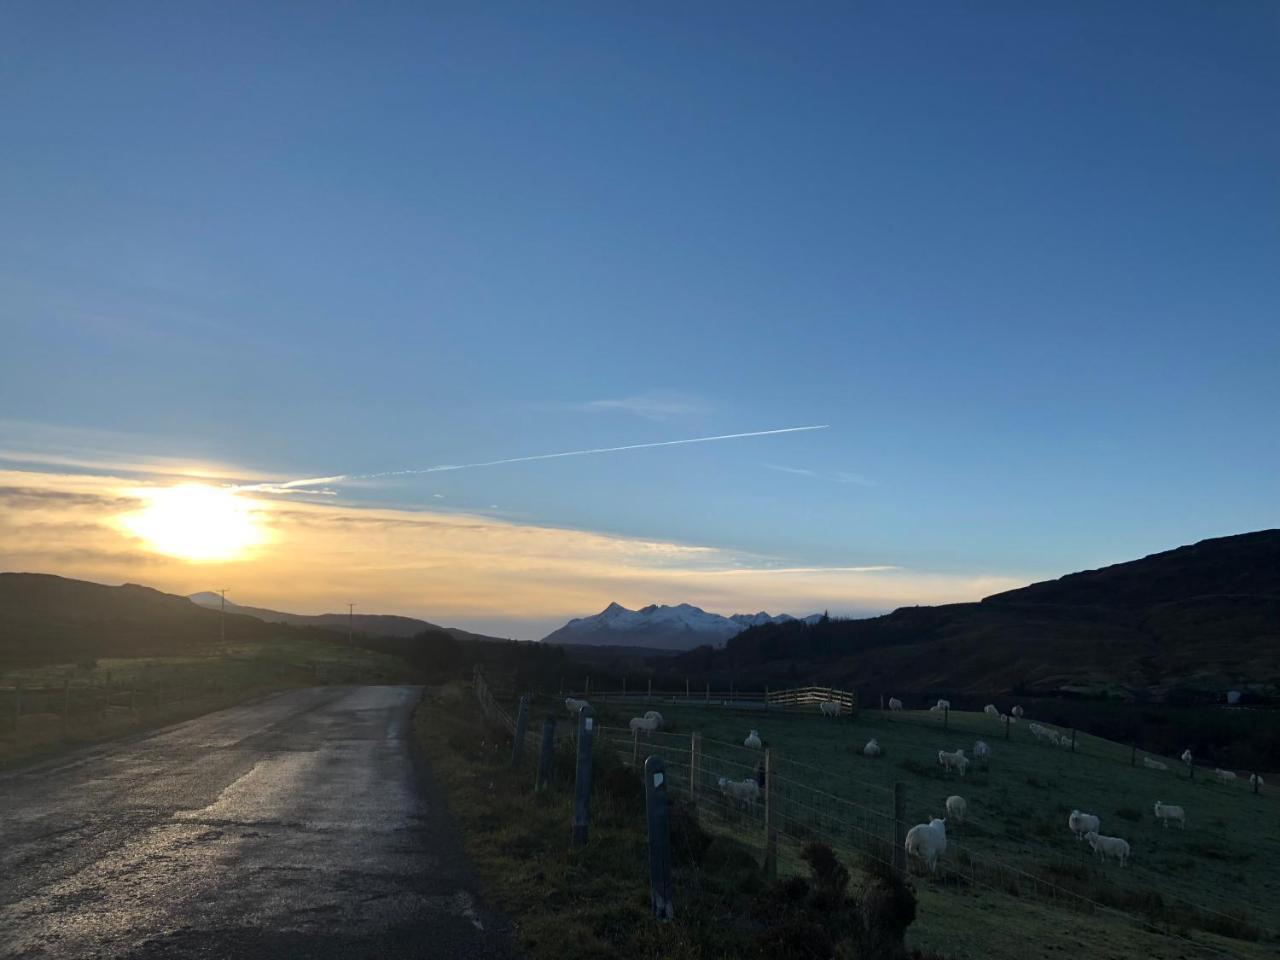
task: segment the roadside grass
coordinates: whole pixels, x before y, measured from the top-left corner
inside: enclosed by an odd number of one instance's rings
[[[277,691],[328,684],[417,682],[420,678],[399,658],[340,643],[285,638],[231,646],[223,653],[205,657],[188,656],[105,659],[84,663],[55,665],[0,671],[0,770],[80,746],[161,727],[235,705]],[[17,684],[22,684],[21,716],[17,716]]]
[[[1001,890],[922,879],[920,919],[910,932],[910,943],[947,950],[963,944],[958,956],[1019,956],[1029,930],[1069,951],[1077,931],[1094,930],[1097,943],[1126,944],[1128,951],[1100,949],[1099,956],[1184,955],[1274,956],[1280,928],[1280,874],[1267,852],[1280,848],[1280,805],[1273,795],[1187,777],[1184,770],[1155,771],[1129,765],[1129,748],[1088,737],[1088,753],[1074,753],[1035,742],[1021,723],[1006,742],[999,728],[981,714],[951,714],[948,731],[925,714],[889,716],[866,710],[853,721],[829,721],[816,716],[734,712],[658,701],[652,703],[681,734],[700,731],[706,758],[718,750],[708,739],[739,745],[748,729],[756,727],[776,757],[806,765],[785,775],[875,809],[888,808],[885,789],[898,780],[906,784],[909,824],[940,816],[946,796],[958,792],[969,802],[966,822],[951,829],[945,862],[964,876],[963,853],[991,859],[1130,915],[1131,920],[1099,911],[1087,916],[1030,896],[1014,881]],[[1074,808],[1101,815],[1104,833],[1126,837],[1134,849],[1129,868],[1097,863],[1087,845],[1073,839],[1065,823]],[[978,737],[991,744],[992,758],[989,769],[972,768],[965,778],[943,773],[934,761],[939,749],[971,748]],[[1191,821],[1186,831],[1161,829],[1150,812],[1155,799],[1186,806]],[[603,723],[622,726],[645,706],[594,703]],[[886,752],[881,758],[865,758],[860,748],[874,735]],[[982,910],[995,913],[999,923],[982,920]],[[1006,934],[1022,929],[1024,940]]]

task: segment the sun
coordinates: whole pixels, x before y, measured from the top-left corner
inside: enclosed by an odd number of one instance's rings
[[[231,490],[198,483],[184,483],[171,487],[136,491],[147,504],[142,509],[121,518],[120,523],[129,533],[142,539],[150,550],[194,562],[217,562],[237,559],[266,538],[255,515],[255,504]]]

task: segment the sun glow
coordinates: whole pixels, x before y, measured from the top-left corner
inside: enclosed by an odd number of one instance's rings
[[[148,503],[144,508],[121,518],[121,525],[130,533],[142,539],[150,550],[194,562],[217,562],[239,559],[252,547],[262,542],[266,538],[255,516],[255,503],[240,496],[233,491],[198,483],[184,483],[173,487],[136,491]]]

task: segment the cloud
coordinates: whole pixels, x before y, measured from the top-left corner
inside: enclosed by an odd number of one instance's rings
[[[764,462],[762,466],[770,470],[843,484],[854,484],[866,487],[876,487],[878,483],[862,474],[850,471],[837,471],[826,473],[810,469]]]
[[[629,606],[686,601],[724,613],[764,609],[801,614],[827,609],[835,613],[881,611],[904,605],[971,600],[1030,582],[1028,576],[969,576],[916,571],[873,562],[828,566],[801,565],[713,546],[519,523],[491,516],[353,506],[334,501],[252,499],[255,516],[269,535],[251,555],[234,562],[196,563],[160,556],[120,531],[117,517],[140,504],[137,481],[111,477],[0,470],[0,488],[22,491],[0,511],[0,569],[48,572],[112,584],[137,579],[142,566],[149,586],[184,594],[226,585],[241,602],[300,612],[325,613],[354,598],[367,610],[422,616],[433,621],[461,625],[501,621],[529,625],[506,632],[528,639],[543,635],[545,623],[597,611],[614,599]]]
[[[657,421],[710,412],[711,408],[704,400],[687,394],[665,391],[652,391],[636,395],[618,398],[607,398],[552,405],[555,409],[592,413],[622,412]]]

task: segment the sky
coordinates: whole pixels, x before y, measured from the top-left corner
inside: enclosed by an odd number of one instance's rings
[[[77,4],[41,1],[0,9],[0,566],[190,592],[228,586],[238,602],[314,613],[347,603],[528,638],[610,603],[694,602],[718,611],[876,613],[906,603],[951,602],[1220,535],[1280,525],[1280,14],[1273,3],[393,4]],[[232,558],[174,556],[127,520],[181,479],[228,486],[259,534]],[[825,429],[411,474],[395,472],[794,427]],[[284,490],[246,487],[336,476],[345,480]]]

